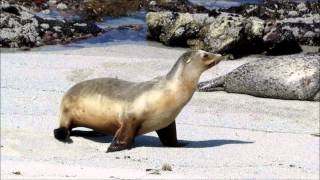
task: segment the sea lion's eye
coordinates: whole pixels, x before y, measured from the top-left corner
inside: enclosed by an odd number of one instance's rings
[[[204,54],[203,58],[208,58],[210,56],[208,54]]]

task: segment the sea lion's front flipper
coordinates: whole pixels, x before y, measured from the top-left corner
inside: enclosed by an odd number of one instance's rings
[[[136,130],[132,125],[131,121],[127,121],[122,124],[122,125],[117,131],[114,137],[112,142],[107,151],[107,152],[111,152],[120,151],[126,149],[131,149],[132,145],[134,141],[134,137],[136,133]]]
[[[186,143],[182,143],[178,142],[177,138],[176,129],[176,125],[174,120],[170,125],[162,129],[156,131],[158,135],[160,140],[164,146],[175,147],[181,147],[186,145]]]

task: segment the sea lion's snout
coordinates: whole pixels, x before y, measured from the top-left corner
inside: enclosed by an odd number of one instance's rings
[[[208,52],[204,54],[203,59],[204,62],[207,67],[209,68],[217,64],[222,60],[225,59],[223,58],[225,57],[220,54],[208,53]]]

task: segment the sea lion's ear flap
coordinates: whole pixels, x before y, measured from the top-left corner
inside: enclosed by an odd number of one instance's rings
[[[191,62],[191,57],[187,59],[184,59],[184,62],[187,64]]]
[[[187,64],[191,62],[192,58],[191,60],[193,53],[193,51],[189,51],[185,53],[181,56],[180,56],[179,60],[181,60],[185,63]]]

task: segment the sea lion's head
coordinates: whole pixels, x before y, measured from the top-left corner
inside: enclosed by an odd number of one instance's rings
[[[186,52],[180,56],[178,60],[172,69],[169,74],[169,76],[173,77],[174,75],[191,79],[199,77],[201,73],[219,63],[224,57],[221,55],[208,52],[201,50],[192,50]]]
[[[185,67],[191,66],[189,67],[201,69],[204,71],[212,67],[220,62],[220,61],[225,58],[221,55],[208,52],[202,50],[198,50],[194,51],[189,51],[183,54],[180,58],[185,63]]]

